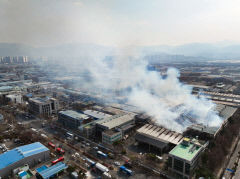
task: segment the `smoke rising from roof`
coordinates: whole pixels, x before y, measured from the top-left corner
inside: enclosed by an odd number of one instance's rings
[[[104,95],[112,96],[113,98],[123,96],[127,98],[127,104],[135,106],[141,111],[142,111],[153,117],[156,123],[173,130],[180,132],[184,130],[193,123],[202,123],[211,126],[221,126],[222,120],[214,110],[213,111],[215,105],[210,101],[203,98],[198,98],[191,94],[192,89],[187,85],[181,83],[178,78],[180,75],[178,70],[170,67],[167,71],[166,77],[161,76],[159,72],[148,70],[148,62],[144,60],[140,57],[135,55],[119,55],[109,58],[100,58],[92,57],[87,60],[76,60],[73,66],[66,67],[72,71],[78,71],[79,75],[83,72],[87,73],[87,79],[81,80],[74,86],[88,91]],[[123,54],[131,54],[127,52]]]

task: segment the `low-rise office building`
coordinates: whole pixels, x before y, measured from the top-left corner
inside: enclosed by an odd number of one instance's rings
[[[121,130],[111,129],[112,130],[107,130],[103,132],[102,133],[102,142],[103,144],[112,145],[113,143],[122,139],[122,132]]]
[[[86,115],[75,111],[69,110],[65,111],[60,111],[58,114],[58,122],[62,124],[64,126],[70,128],[76,129],[81,126],[81,125],[85,123],[85,121],[89,119],[90,118]]]
[[[39,142],[35,142],[37,143],[34,143],[15,148],[15,149],[10,150],[0,155],[0,177],[6,177],[12,174],[13,170],[26,164],[27,164],[31,167],[35,165],[48,159],[49,159],[50,155],[50,153],[49,149],[40,143]]]
[[[46,97],[44,98],[30,98],[29,101],[29,108],[32,113],[39,115],[49,116],[57,113],[59,104],[58,105],[58,100],[54,98],[50,98]]]
[[[209,142],[200,142],[200,141],[196,139],[184,138],[184,140],[178,145],[172,149],[169,153],[168,162],[169,170],[173,172],[174,173],[176,178],[181,179],[191,179],[193,174],[193,172],[196,167],[200,156],[207,146]]]
[[[21,94],[10,94],[5,97],[10,101],[15,104],[19,104],[23,103],[23,98]]]

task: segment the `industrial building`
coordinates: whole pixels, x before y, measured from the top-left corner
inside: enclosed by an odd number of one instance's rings
[[[39,142],[35,142],[37,143],[34,143],[15,148],[15,149],[10,150],[0,155],[0,177],[4,177],[8,176],[12,174],[13,170],[26,164],[27,164],[31,167],[35,165],[48,159],[49,159],[50,155],[50,153],[49,149],[40,143]]]
[[[39,115],[49,116],[57,113],[59,104],[58,105],[58,100],[54,98],[50,98],[46,97],[45,98],[41,98],[37,97],[39,98],[30,98],[29,101],[29,110],[33,113]]]
[[[197,94],[198,97],[202,96],[215,102],[215,103],[229,105],[227,106],[239,107],[240,105],[240,95],[228,94],[224,93],[210,92],[206,91],[202,91],[202,92]]]
[[[191,179],[192,177],[193,172],[197,165],[199,157],[200,157],[202,152],[204,151],[208,144],[208,142],[200,141],[196,139],[184,138],[184,140],[169,152],[168,161],[169,170],[173,172],[176,176],[176,178],[183,179]]]
[[[194,124],[188,127],[184,133],[186,134],[184,135],[196,136],[200,137],[202,139],[212,139],[216,137],[223,127],[224,127],[228,124],[228,120],[237,110],[237,108],[224,105],[220,104],[217,104],[215,108],[215,109],[223,121],[222,125],[217,127],[213,127],[202,124]]]
[[[149,124],[145,124],[144,126],[137,130],[137,133],[134,139],[140,143],[143,143],[149,145],[149,150],[152,149],[157,149],[162,153],[163,151],[168,149],[170,145],[177,145],[181,143],[183,139],[183,138],[182,134],[169,130],[163,127],[153,125]]]
[[[101,120],[96,121],[96,126],[98,131],[103,131],[112,129],[117,128],[122,130],[124,134],[127,130],[135,126],[135,114],[131,114],[131,113],[129,114],[122,114],[116,115],[109,117],[105,118]]]
[[[67,111],[60,111],[58,114],[58,122],[62,124],[64,126],[70,128],[76,129],[80,126],[86,122],[83,122],[87,120],[90,118],[86,115],[75,111],[69,110],[65,110]]]
[[[135,115],[133,114],[128,114],[124,113],[126,114],[121,114],[107,117],[93,121],[90,122],[80,126],[79,129],[82,135],[86,136],[88,138],[95,135],[103,137],[102,136],[102,132],[105,131],[109,131],[114,130],[112,131],[118,130],[116,131],[121,131],[122,135],[130,129],[135,126]]]
[[[58,173],[68,168],[68,167],[65,163],[61,162],[58,163],[50,167],[45,166],[45,165],[35,170],[37,170],[36,178],[43,179],[48,179],[58,175]]]

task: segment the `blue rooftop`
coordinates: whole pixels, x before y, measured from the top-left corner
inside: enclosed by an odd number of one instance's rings
[[[40,172],[38,172],[41,176],[43,179],[47,179],[53,176],[63,170],[69,167],[65,164],[66,163],[60,162]]]
[[[39,173],[42,172],[42,171],[47,169],[48,167],[45,165],[44,165],[40,167],[35,170]]]
[[[28,174],[26,173],[28,172],[24,171],[20,173],[19,176],[21,178],[22,178]]]
[[[4,153],[0,155],[0,170],[22,159],[26,157],[27,157],[46,151],[50,150],[39,142],[35,142],[35,143],[30,144],[19,147],[16,148]]]

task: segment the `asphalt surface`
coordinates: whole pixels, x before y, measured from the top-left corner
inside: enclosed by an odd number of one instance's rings
[[[239,140],[236,148],[230,159],[227,167],[228,169],[232,169],[234,167],[234,163],[237,161],[238,153],[240,150],[240,140]],[[234,176],[233,177],[232,176],[230,171],[225,170],[225,172],[223,176],[224,177],[226,178],[224,179],[231,179],[231,176],[232,178],[233,179],[233,178],[236,179],[240,179],[240,163],[238,160],[238,167],[236,171]]]

